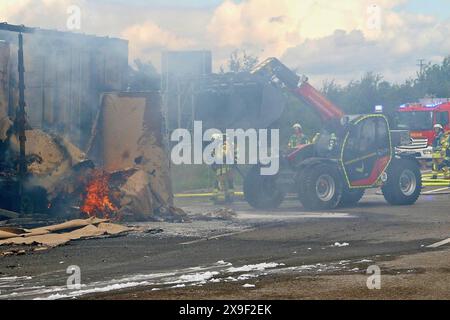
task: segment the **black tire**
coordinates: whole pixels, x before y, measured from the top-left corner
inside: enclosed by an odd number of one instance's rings
[[[339,205],[341,207],[348,207],[356,205],[362,198],[364,196],[365,190],[366,189],[354,189],[344,188],[344,191],[341,198]]]
[[[298,184],[299,188],[298,196],[305,209],[310,210],[327,210],[336,208],[340,202],[343,190],[343,183],[341,175],[338,170],[337,167],[331,164],[325,164],[321,163],[304,168],[299,176]]]
[[[260,173],[260,166],[255,166],[249,171],[244,180],[244,196],[246,200],[253,208],[258,209],[274,209],[278,208],[281,204],[285,197],[285,193],[278,189],[276,185],[276,176],[262,176]]]
[[[416,161],[408,159],[394,159],[391,164],[388,170],[388,176],[387,181],[382,188],[382,190],[385,200],[392,205],[411,205],[416,202],[420,195],[422,187],[422,179],[419,165]]]

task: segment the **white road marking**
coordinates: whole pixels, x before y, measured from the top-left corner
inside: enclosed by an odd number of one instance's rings
[[[254,220],[259,222],[264,221],[282,221],[291,220],[314,219],[344,219],[355,218],[357,217],[348,213],[340,212],[305,212],[307,213],[299,212],[260,212],[256,213],[249,211],[238,211],[236,219],[245,222]],[[249,228],[238,231],[221,234],[215,236],[207,237],[203,237],[199,239],[191,241],[180,243],[180,245],[188,245],[206,241],[210,240],[214,240],[247,232],[257,230],[254,228]]]
[[[293,212],[284,212],[284,214],[279,212],[261,212],[255,213],[248,211],[239,211],[236,219],[243,221],[250,221],[254,220],[259,222],[264,221],[283,221],[290,220],[313,219],[344,219],[355,218],[357,217],[348,213],[338,212],[309,212],[305,213]],[[189,245],[198,243],[210,240],[215,240],[226,237],[240,234],[256,230],[256,228],[249,228],[238,231],[221,234],[214,236],[208,237],[204,237],[191,241],[180,243],[180,245]]]
[[[221,238],[235,235],[251,231],[252,231],[256,230],[252,228],[250,229],[246,229],[241,231],[228,233],[218,235],[205,238],[203,238],[187,242],[180,243],[180,245],[186,245],[193,244],[210,240],[213,240]]]
[[[450,191],[450,187],[445,187],[443,188],[435,189],[424,192],[421,194],[431,194],[436,192],[445,191]]]
[[[450,238],[447,238],[447,239],[440,241],[431,245],[427,246],[427,248],[437,248],[450,243]]]
[[[237,219],[242,220],[272,220],[276,221],[281,220],[298,220],[315,218],[318,219],[324,219],[335,218],[339,219],[344,218],[355,218],[356,216],[343,212],[260,212],[256,213],[248,211],[242,211],[238,213]]]

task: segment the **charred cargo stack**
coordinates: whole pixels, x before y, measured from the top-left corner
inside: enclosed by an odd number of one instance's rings
[[[4,121],[8,114],[8,98],[9,76],[9,72],[8,68],[9,66],[10,52],[10,48],[8,43],[0,40],[0,122]],[[4,133],[0,131],[0,140],[4,140],[2,137]]]
[[[173,198],[169,176],[169,162],[163,145],[161,104],[159,92],[126,92],[128,68],[128,42],[123,40],[82,35],[0,24],[1,53],[0,104],[5,121],[1,124],[2,142],[0,156],[0,208],[21,213],[45,213],[63,218],[86,216],[95,216],[118,220],[182,219],[183,212],[173,207]],[[16,160],[22,158],[25,169],[23,179]],[[18,133],[18,123],[23,123],[23,140]],[[26,112],[23,122],[18,115],[23,108]],[[18,78],[27,80],[25,85],[18,85]],[[17,70],[25,70],[20,77]],[[16,45],[19,38],[19,51]],[[85,150],[92,158],[88,159]],[[26,45],[21,46],[23,38]]]
[[[27,110],[28,121],[31,127],[45,129],[63,135],[68,138],[81,149],[85,149],[98,108],[101,92],[122,91],[127,88],[128,60],[128,41],[121,39],[39,29],[34,29],[33,34],[24,34],[24,55],[26,75],[25,79]],[[8,87],[6,91],[8,103],[6,110],[12,119],[17,105],[17,60],[16,56],[17,48],[17,34],[9,31],[0,31],[0,40],[7,44],[11,47],[7,70],[11,71],[8,77]],[[5,61],[1,60],[0,71],[5,69]],[[2,112],[5,112],[5,107],[1,104]]]
[[[93,131],[93,135],[88,154],[90,158],[97,160],[97,164],[114,177],[127,175],[126,181],[119,186],[121,198],[117,205],[119,214],[125,218],[141,220],[151,218],[155,215],[167,219],[178,214],[173,206],[173,197],[169,171],[169,162],[163,141],[163,118],[161,112],[161,101],[159,92],[114,92],[103,94],[101,101],[101,109]]]

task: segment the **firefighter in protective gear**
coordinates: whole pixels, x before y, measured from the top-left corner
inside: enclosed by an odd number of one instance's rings
[[[433,145],[433,178],[436,179],[439,173],[443,173],[445,179],[450,179],[450,132],[445,132],[443,126],[439,124],[434,125],[435,135],[435,139]]]
[[[310,143],[306,136],[304,135],[302,126],[298,123],[297,123],[293,125],[294,134],[290,137],[288,144],[288,148],[291,149],[295,149],[302,145],[308,144]]]
[[[234,178],[232,165],[227,164],[227,157],[236,160],[237,152],[233,143],[224,135],[217,134],[212,136],[213,140],[222,140],[218,148],[214,149],[212,155],[215,159],[215,163],[211,167],[215,174],[215,179],[212,200],[216,203],[229,203],[233,202],[234,196]]]

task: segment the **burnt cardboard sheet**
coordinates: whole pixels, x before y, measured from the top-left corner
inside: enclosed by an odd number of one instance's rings
[[[61,224],[27,230],[23,229],[0,228],[0,245],[41,245],[49,247],[53,247],[65,244],[70,241],[96,237],[117,235],[132,231],[134,230],[128,227],[112,223],[104,219],[91,218],[89,219],[80,219],[68,221]]]

